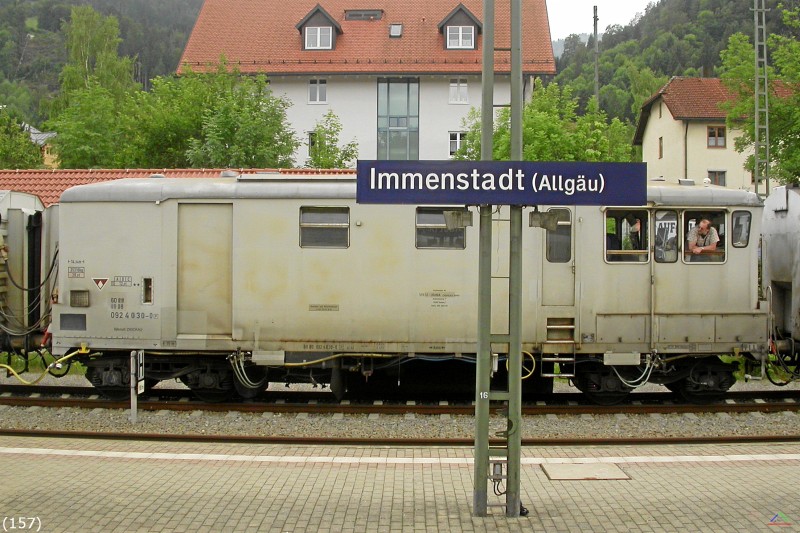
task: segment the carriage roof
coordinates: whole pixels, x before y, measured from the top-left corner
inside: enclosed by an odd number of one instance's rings
[[[129,178],[77,186],[66,190],[61,197],[61,203],[95,202],[161,202],[173,199],[256,199],[263,198],[286,199],[353,199],[356,195],[356,176],[352,174],[269,174],[244,174],[234,177],[206,178],[167,178],[156,176],[148,178]],[[762,206],[763,202],[755,193],[721,187],[689,184],[673,184],[660,181],[650,181],[647,188],[648,206]]]

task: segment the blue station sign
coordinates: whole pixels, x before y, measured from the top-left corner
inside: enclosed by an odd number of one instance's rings
[[[638,206],[646,204],[646,163],[533,162],[483,161],[357,161],[357,203],[381,204],[474,205],[593,205]]]

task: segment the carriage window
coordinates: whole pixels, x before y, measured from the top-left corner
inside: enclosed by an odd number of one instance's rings
[[[751,223],[751,213],[747,211],[735,211],[732,216],[732,245],[737,248],[747,247],[749,243],[749,238]]]
[[[546,256],[548,261],[552,263],[565,263],[571,261],[571,217],[570,210],[566,209],[551,209],[547,211],[556,214],[558,219],[556,231],[546,230]]]
[[[444,208],[418,207],[416,211],[416,247],[423,249],[465,249],[466,233],[466,228],[452,229],[448,229],[445,220],[444,211],[449,209]]]
[[[300,207],[300,246],[306,248],[349,248],[349,207]]]
[[[683,227],[684,243],[684,261],[691,263],[703,263],[714,262],[719,263],[725,261],[726,234],[725,211],[716,210],[684,211]]]
[[[648,234],[648,212],[644,210],[618,209],[611,209],[606,211],[605,228],[605,236],[606,258],[608,262],[646,263],[649,257]]]
[[[661,263],[672,263],[677,261],[678,255],[678,219],[676,211],[655,211],[655,217],[654,240],[655,247],[654,252],[655,261]]]

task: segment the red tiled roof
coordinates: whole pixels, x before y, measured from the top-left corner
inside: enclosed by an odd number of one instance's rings
[[[701,119],[716,120],[722,120],[726,119],[726,113],[720,109],[720,104],[734,98],[733,94],[725,87],[720,78],[689,78],[677,77],[670,80],[659,92],[665,103],[676,120],[697,120]]]
[[[478,50],[444,50],[444,36],[436,27],[461,3],[483,23],[482,0],[369,0],[296,0],[285,2],[273,2],[269,0],[206,0],[181,58],[179,73],[187,66],[196,71],[201,70],[207,65],[218,63],[222,55],[244,73],[291,74],[376,73],[481,73],[482,33],[477,36]],[[555,74],[555,67],[545,0],[523,0],[523,72],[530,74]],[[302,36],[296,26],[319,3],[343,29],[337,37],[334,50],[302,50]],[[510,44],[509,2],[499,2],[495,8],[495,48],[508,48]],[[381,20],[365,21],[344,20],[345,10],[366,9],[384,10]],[[495,52],[496,72],[510,71],[510,52]],[[403,23],[403,33],[401,38],[389,38],[389,24]]]
[[[37,195],[42,201],[47,206],[58,202],[62,193],[68,188],[84,184],[108,181],[125,178],[145,178],[155,174],[161,174],[169,178],[196,178],[200,177],[215,178],[219,177],[223,171],[232,169],[111,169],[67,170],[51,169],[53,170],[0,170],[0,190],[12,190]],[[235,169],[236,173],[279,172],[285,174],[311,174],[322,173],[326,174],[337,173],[346,174],[353,173],[353,170],[276,169]]]
[[[634,144],[641,145],[652,106],[657,100],[662,99],[675,120],[696,120],[725,121],[726,113],[720,109],[720,104],[735,97],[723,84],[719,78],[703,78],[673,77],[643,104],[641,110],[634,139]]]

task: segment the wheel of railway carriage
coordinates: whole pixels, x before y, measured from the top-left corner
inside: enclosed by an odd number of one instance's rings
[[[726,392],[734,385],[736,380],[734,373],[735,365],[727,364],[715,359],[698,361],[692,367],[687,377],[666,385],[670,390],[676,393],[688,403],[705,404],[721,401],[725,396]]]
[[[122,401],[130,398],[130,374],[123,371],[122,369],[111,364],[104,368],[100,368],[95,366],[88,366],[86,372],[85,376],[99,393],[108,399],[114,401]]]
[[[223,365],[209,364],[201,367],[180,377],[180,379],[192,392],[197,398],[203,401],[211,403],[217,403],[229,400],[233,397],[235,391],[233,374],[229,366]]]
[[[688,379],[687,377],[676,382],[668,384],[667,388],[678,395],[681,398],[688,403],[699,404],[706,404],[718,402],[724,399],[727,389],[723,390],[704,390]]]
[[[577,375],[571,379],[573,383],[586,397],[590,401],[598,405],[615,405],[622,402],[628,398],[632,390],[623,384],[611,368],[599,363],[591,362],[578,365]]]

